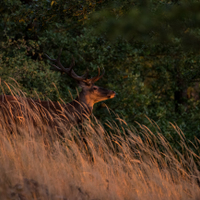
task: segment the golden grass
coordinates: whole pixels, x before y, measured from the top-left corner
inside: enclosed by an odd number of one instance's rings
[[[82,132],[75,128],[68,130],[64,123],[59,124],[59,129],[49,127],[43,124],[40,119],[41,113],[30,109],[24,98],[20,103],[23,107],[21,116],[13,116],[12,109],[9,109],[9,118],[15,117],[15,121],[9,120],[6,122],[1,114],[0,134],[0,199],[14,199],[18,200],[45,199],[60,199],[73,200],[80,199],[103,200],[107,199],[111,200],[148,199],[162,199],[179,200],[200,199],[200,189],[196,180],[200,177],[199,168],[199,157],[185,144],[183,135],[179,129],[173,125],[180,137],[183,153],[173,149],[168,142],[160,132],[159,127],[154,126],[156,130],[154,133],[146,126],[139,124],[140,128],[138,129],[125,126],[123,120],[118,119],[122,125],[120,128],[115,122],[109,122],[105,125],[109,130],[105,131],[104,127],[96,120],[84,124]]]

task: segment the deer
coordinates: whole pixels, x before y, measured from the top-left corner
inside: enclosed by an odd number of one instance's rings
[[[75,80],[82,89],[78,96],[70,103],[63,103],[48,101],[35,100],[27,98],[26,99],[31,109],[41,110],[46,113],[50,114],[52,120],[52,116],[60,116],[69,126],[74,125],[82,123],[85,119],[89,119],[89,118],[93,111],[94,104],[102,101],[114,98],[116,94],[114,91],[100,87],[94,84],[104,76],[105,70],[103,72],[100,76],[100,68],[98,68],[98,75],[89,79],[88,76],[88,71],[81,76],[77,75],[72,68],[75,66],[75,61],[73,57],[72,62],[68,68],[63,66],[61,63],[60,58],[62,52],[62,48],[58,55],[57,59],[50,58],[46,53],[45,56],[52,62],[50,63],[54,68],[54,70],[58,71],[63,72],[70,77]],[[20,109],[18,108],[21,107],[21,103],[19,106],[19,98],[11,95],[0,95],[0,109],[7,104],[11,105],[15,105],[16,109]]]

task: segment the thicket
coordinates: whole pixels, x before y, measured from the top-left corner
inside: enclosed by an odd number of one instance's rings
[[[199,78],[200,72],[199,68],[200,60],[199,52],[200,32],[200,16],[199,12],[200,6],[199,1],[170,1],[164,0],[160,1],[154,0],[149,1],[125,0],[106,1],[102,0],[98,1],[92,0],[82,1],[72,0],[68,1],[64,0],[0,0],[0,73],[2,92],[9,93],[4,85],[4,81],[15,85],[17,81],[22,91],[26,92],[28,96],[33,98],[50,99],[55,101],[61,98],[67,102],[71,99],[69,92],[76,96],[76,83],[65,75],[51,70],[49,63],[44,56],[44,52],[53,57],[57,57],[60,47],[63,47],[62,62],[66,67],[70,65],[73,55],[76,62],[75,71],[81,75],[88,67],[93,77],[97,72],[97,67],[106,68],[104,78],[99,81],[98,85],[114,90],[118,94],[116,98],[105,102],[109,108],[124,118],[128,123],[132,124],[136,121],[151,126],[146,116],[155,121],[160,127],[163,133],[169,140],[172,136],[176,141],[176,136],[173,132],[169,122],[174,122],[182,129],[188,139],[193,141],[194,137],[200,138],[199,113],[200,106],[199,101]],[[104,102],[96,105],[94,112],[96,117],[103,121],[110,118]]]

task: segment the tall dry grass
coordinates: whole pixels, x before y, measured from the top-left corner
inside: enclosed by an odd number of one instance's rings
[[[139,124],[139,128],[128,127],[123,120],[118,119],[123,126],[120,126],[113,122],[107,122],[107,131],[94,117],[93,122],[88,122],[84,124],[81,130],[75,127],[70,130],[66,127],[64,122],[59,122],[59,128],[44,125],[41,119],[41,112],[30,109],[25,98],[22,98],[19,103],[22,110],[16,114],[9,104],[8,112],[9,120],[4,120],[5,116],[0,113],[0,199],[14,199],[19,200],[42,199],[73,199],[89,199],[96,200],[107,199],[111,200],[146,199],[162,199],[179,200],[200,199],[200,189],[198,184],[199,172],[199,157],[186,145],[184,136],[180,130],[174,124],[173,126],[180,138],[181,152],[173,149],[155,124],[155,132],[153,132],[146,126]]]

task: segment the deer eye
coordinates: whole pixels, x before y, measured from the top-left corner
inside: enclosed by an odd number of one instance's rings
[[[97,90],[98,88],[94,86],[93,89],[93,90]]]

